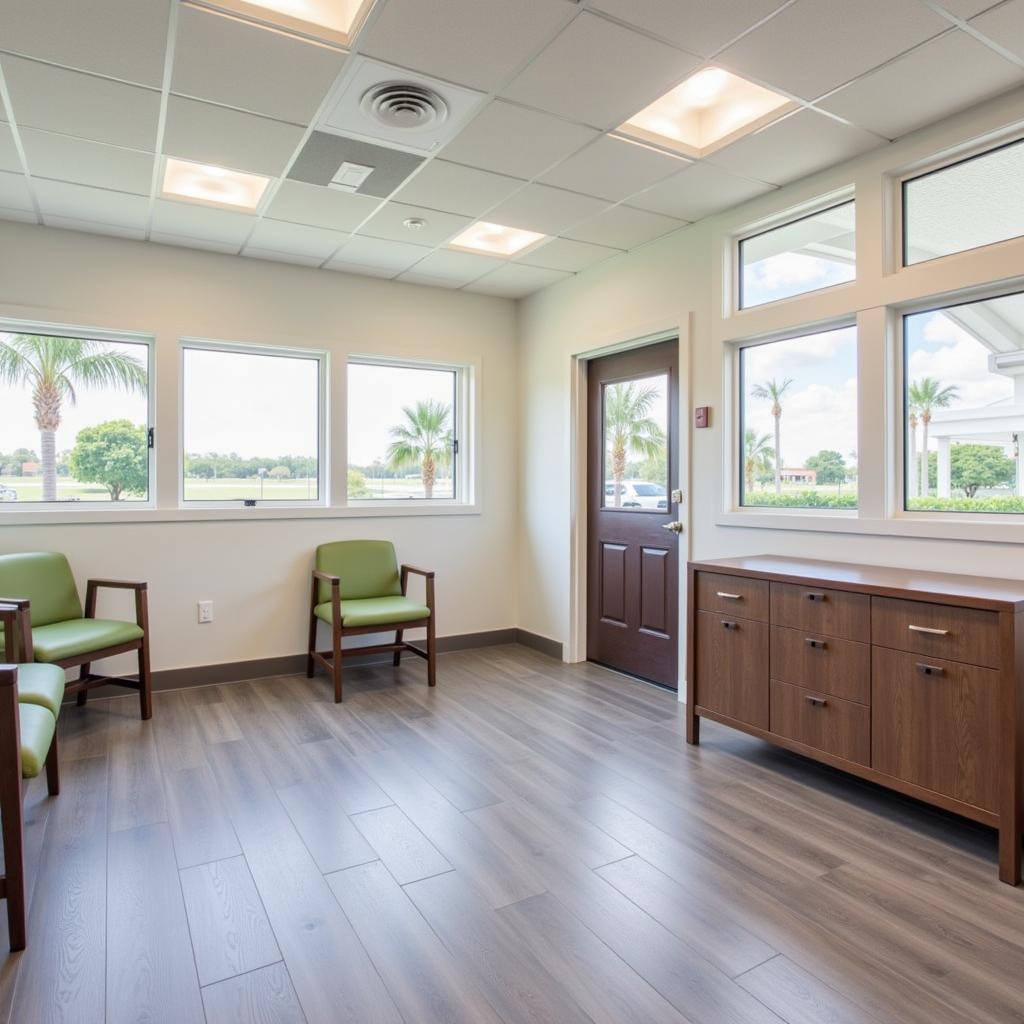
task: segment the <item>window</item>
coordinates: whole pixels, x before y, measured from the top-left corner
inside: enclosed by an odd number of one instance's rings
[[[322,400],[325,358],[317,353],[189,342],[183,348],[183,491],[183,501],[212,503],[269,502],[309,503],[320,501],[322,488]]]
[[[741,504],[745,506],[847,509],[857,508],[857,344],[855,327],[848,326],[812,334],[744,347],[739,350],[740,438],[739,464]]]
[[[739,242],[739,308],[744,309],[851,281],[856,277],[855,254],[855,202],[851,200],[743,239]]]
[[[460,497],[460,431],[464,417],[460,414],[461,371],[456,368],[419,366],[357,359],[348,364],[348,501],[425,500],[455,500]]]
[[[0,325],[0,503],[148,502],[151,488],[150,427],[150,348],[148,342],[77,333],[63,335],[26,325],[17,329]]]
[[[629,511],[665,511],[668,506],[668,379],[666,374],[603,385],[604,477],[604,507]]]
[[[905,181],[903,185],[903,258],[906,266],[984,246],[1024,235],[1024,146],[1022,140]]]
[[[1020,448],[1024,438],[1024,293],[910,314],[904,317],[904,356],[905,508],[912,511],[926,510],[956,512],[1024,513],[1024,484]]]

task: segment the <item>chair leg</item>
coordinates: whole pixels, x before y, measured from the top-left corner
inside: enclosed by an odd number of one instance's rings
[[[23,950],[26,944],[26,904],[24,866],[24,827],[20,765],[20,755],[17,747],[11,756],[4,758],[8,763],[3,766],[0,782],[0,820],[2,824],[5,867],[4,881],[6,893],[10,949],[14,951]]]
[[[342,662],[341,631],[336,625],[332,631],[333,644],[332,657],[332,665],[334,689],[334,702],[338,703],[342,702]]]
[[[144,636],[138,654],[138,671],[140,686],[140,712],[142,720],[149,720],[152,716],[152,686],[149,651],[149,640],[148,632]]]
[[[432,614],[428,620],[427,631],[427,650],[428,686],[433,687],[436,685],[436,648],[435,625],[434,617]]]
[[[400,666],[401,660],[401,649],[395,650],[393,658],[393,665],[396,667]],[[396,631],[396,644],[402,644],[404,632],[401,628]]]
[[[315,671],[315,664],[313,655],[316,646],[317,628],[317,619],[315,615],[311,613],[310,618],[309,636],[306,671],[307,678],[313,678]]]
[[[79,673],[79,681],[87,681],[91,673],[91,663],[86,663],[80,666]],[[84,689],[77,693],[76,706],[81,707],[86,705],[88,697],[88,691]]]
[[[59,764],[58,741],[57,735],[55,731],[49,752],[45,763],[47,778],[48,792],[50,796],[57,796],[60,792],[60,773]]]

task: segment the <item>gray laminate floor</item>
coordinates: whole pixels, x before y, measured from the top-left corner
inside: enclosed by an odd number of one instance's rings
[[[18,1023],[75,1022],[450,1024],[1003,1024],[1024,1021],[1024,893],[996,882],[994,834],[706,723],[700,750],[684,746],[680,705],[670,695],[589,665],[568,667],[519,646],[443,655],[436,691],[426,689],[421,664],[351,670],[345,704],[331,704],[326,679],[278,678],[158,694],[152,723],[140,723],[132,696],[66,708],[61,720],[63,792],[51,800],[37,779],[27,802],[31,897],[28,950],[0,966],[0,1015]]]

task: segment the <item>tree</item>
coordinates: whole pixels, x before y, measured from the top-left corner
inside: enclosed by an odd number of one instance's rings
[[[775,450],[775,468],[774,473],[776,494],[781,494],[781,472],[783,465],[781,446],[781,431],[782,399],[788,389],[794,382],[792,378],[787,378],[780,383],[775,377],[761,384],[755,385],[751,391],[751,396],[756,399],[772,401],[771,412],[774,419]]]
[[[123,493],[146,494],[148,487],[148,443],[146,427],[117,419],[86,428],[79,432],[68,460],[71,472],[80,483],[102,483],[108,489],[112,501],[119,501]]]
[[[922,427],[922,453],[928,453],[928,429],[934,410],[948,407],[958,395],[958,388],[952,385],[942,386],[936,378],[925,377],[912,382],[908,390],[908,406],[919,416]],[[929,494],[927,460],[927,456],[922,458],[920,471],[921,493],[925,495]]]
[[[270,479],[279,480],[290,479],[292,475],[291,469],[286,465],[275,465],[269,472],[267,475]]]
[[[817,483],[824,484],[841,484],[847,480],[847,468],[844,458],[840,452],[833,450],[823,450],[805,460],[806,468],[815,470]]]
[[[0,380],[13,386],[31,387],[36,425],[40,433],[42,474],[42,501],[57,501],[56,432],[61,424],[63,403],[76,404],[77,388],[108,388],[144,393],[147,386],[147,372],[142,362],[133,355],[112,348],[105,343],[93,340],[19,334],[0,341]]]
[[[744,476],[746,493],[753,491],[755,477],[769,476],[773,474],[774,469],[773,462],[776,451],[769,445],[770,435],[764,434],[759,437],[753,429],[747,427],[745,431],[744,446]]]
[[[950,455],[951,486],[962,489],[968,498],[976,497],[977,489],[1013,485],[1016,478],[1016,466],[1014,460],[1008,457],[1000,446],[977,444],[956,444],[951,446]]]
[[[390,429],[392,440],[387,450],[387,462],[395,470],[416,465],[421,471],[425,497],[431,499],[438,468],[444,468],[451,463],[453,445],[450,427],[450,406],[438,401],[430,400],[402,408],[407,421]]]
[[[630,455],[645,459],[655,459],[663,456],[666,441],[664,429],[649,415],[659,392],[656,386],[642,385],[635,381],[614,384],[607,387],[605,394],[605,407],[604,416],[606,445],[611,455],[611,471],[614,482],[614,507],[621,507],[622,483],[626,476],[627,460]]]

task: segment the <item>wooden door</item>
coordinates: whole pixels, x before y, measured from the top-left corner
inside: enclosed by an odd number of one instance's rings
[[[590,361],[588,369],[588,608],[587,658],[670,688],[678,686],[679,525],[678,520],[678,341],[669,341]]]

